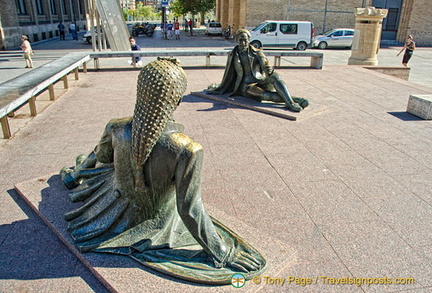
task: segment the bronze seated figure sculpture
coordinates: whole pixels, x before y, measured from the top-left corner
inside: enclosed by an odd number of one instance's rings
[[[107,125],[98,145],[88,156],[78,156],[75,168],[63,168],[60,173],[65,186],[73,190],[69,195],[72,202],[84,202],[81,206],[67,213],[68,229],[81,252],[90,251],[127,255],[145,265],[167,274],[191,281],[212,284],[229,284],[232,275],[238,272],[243,273],[247,279],[260,274],[266,269],[266,262],[259,252],[222,224],[208,215],[202,203],[200,186],[203,151],[201,145],[184,134],[182,125],[172,121],[172,114],[177,107],[186,88],[186,75],[176,60],[159,58],[145,66],[138,76],[137,99],[133,117],[111,120]]]
[[[217,85],[210,85],[207,91],[210,94],[224,94],[228,92],[232,95],[240,95],[255,100],[260,101],[284,102],[287,109],[297,112],[299,112],[310,104],[306,99],[293,97],[291,96],[285,83],[270,65],[262,50],[257,49],[249,43],[251,35],[249,31],[245,29],[241,29],[236,32],[235,37],[238,44],[228,55],[227,64],[221,84]]]

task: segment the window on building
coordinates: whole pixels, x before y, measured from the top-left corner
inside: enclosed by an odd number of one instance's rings
[[[16,4],[17,11],[18,15],[26,15],[27,13],[25,4],[25,0],[15,0]]]
[[[37,14],[39,15],[43,15],[43,9],[42,5],[41,0],[36,0],[36,6]]]
[[[298,26],[297,24],[281,24],[280,27],[280,31],[284,34],[297,34]]]
[[[56,5],[56,1],[54,0],[50,0],[50,5],[51,13],[52,15],[56,15],[57,13]]]

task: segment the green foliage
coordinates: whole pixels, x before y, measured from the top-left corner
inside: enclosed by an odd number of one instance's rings
[[[189,12],[193,15],[195,15],[199,13],[206,13],[211,10],[215,8],[216,2],[215,0],[175,0],[175,1],[171,3],[170,8],[174,13],[178,13],[179,15],[183,15]],[[173,9],[174,6],[175,12]]]
[[[170,9],[173,14],[177,17],[179,17],[188,13],[188,12],[185,7],[182,3],[184,1],[180,0],[176,0],[170,3]]]
[[[127,19],[128,21],[127,15],[128,15],[132,16],[133,20],[152,20],[160,18],[156,10],[151,6],[145,6],[140,2],[136,4],[136,9],[123,9],[123,13],[126,21]]]

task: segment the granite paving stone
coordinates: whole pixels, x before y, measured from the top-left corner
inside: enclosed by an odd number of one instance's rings
[[[345,264],[353,276],[379,278],[383,277],[396,278],[415,278],[415,284],[409,286],[409,290],[429,285],[430,279],[428,272],[430,265],[418,255],[416,251],[393,232],[391,228],[379,221],[372,221],[368,223],[352,223],[335,227],[325,226],[321,226],[326,237],[338,255]],[[380,292],[383,290],[401,290],[408,285],[400,285],[392,284],[390,285],[384,285],[367,287],[367,292]],[[354,261],[347,263],[346,259],[356,259]]]
[[[292,184],[291,189],[314,222],[318,225],[334,224],[335,225],[370,221],[379,219],[374,211],[360,198],[349,189],[343,182],[337,181],[326,181],[324,182],[307,182]]]
[[[367,202],[369,205],[379,216],[383,220],[391,227],[404,239],[413,247],[428,245],[432,244],[429,235],[432,228],[432,224],[430,220],[432,217],[432,212],[429,205],[416,195],[406,192],[402,194],[396,194],[390,197],[370,197]]]

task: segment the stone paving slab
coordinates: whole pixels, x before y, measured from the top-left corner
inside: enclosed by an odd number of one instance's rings
[[[326,111],[295,122],[188,95],[175,113],[175,119],[185,125],[186,133],[204,146],[203,201],[210,209],[209,213],[228,225],[259,249],[269,261],[268,276],[274,278],[293,276],[318,280],[317,284],[305,286],[291,284],[280,287],[264,282],[258,285],[248,283],[244,290],[269,292],[384,292],[427,292],[431,290],[430,276],[432,272],[430,221],[431,211],[430,190],[432,158],[430,152],[432,125],[430,121],[412,119],[413,115],[405,113],[409,94],[432,94],[432,89],[354,66],[325,66],[321,71],[300,69],[278,70],[293,95],[307,98],[313,105],[326,107]],[[98,141],[107,121],[114,117],[123,117],[133,114],[137,71],[101,72],[88,72],[68,91],[16,133],[14,138],[1,146],[0,163],[1,204],[0,215],[9,211],[25,209],[16,198],[5,200],[16,183],[43,184],[33,178],[55,173],[65,165],[71,165],[76,155],[89,152]],[[27,226],[29,214],[32,224],[36,215],[28,212],[22,215],[18,214],[11,220],[1,216],[0,230],[11,236],[0,239],[0,250],[6,271],[12,271],[13,256],[19,256],[23,248],[30,246],[29,257],[41,259],[50,257],[45,246],[56,237],[37,225]],[[62,265],[55,262],[58,273],[54,281],[49,278],[49,263],[40,268],[36,262],[30,262],[41,274],[16,279],[17,273],[3,273],[0,282],[0,291],[8,292],[12,288],[31,289],[33,283],[48,286],[53,291],[75,291],[68,285],[74,282],[98,291],[88,276],[77,274],[69,259]],[[185,292],[203,291],[203,287],[172,280],[144,269],[146,276],[139,285],[130,283],[120,291]],[[324,285],[321,276],[332,278],[356,277],[371,278],[414,278],[415,283],[407,285]],[[189,83],[187,92],[198,91],[222,79],[223,69],[186,69]],[[117,269],[124,269],[114,256],[105,270],[115,277]],[[214,291],[233,291],[228,287],[209,287]],[[68,249],[56,246],[56,253],[70,253]],[[19,239],[14,238],[30,228],[32,232]],[[14,244],[19,243],[15,252]]]

